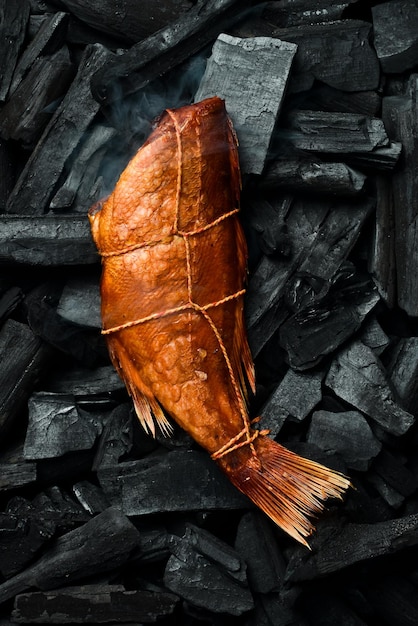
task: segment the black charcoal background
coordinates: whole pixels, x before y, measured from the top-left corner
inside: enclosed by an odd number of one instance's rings
[[[274,0],[267,2],[232,0],[105,0],[0,0],[0,389],[0,625],[82,623],[241,626],[411,626],[418,623],[418,299],[418,2],[414,0]],[[250,246],[246,322],[257,375],[257,394],[251,401],[251,413],[281,444],[350,475],[353,485],[343,503],[330,501],[307,550],[285,535],[236,490],[188,435],[176,427],[173,438],[150,438],[139,425],[124,387],[112,367],[100,332],[99,291],[100,265],[86,218],[89,207],[111,191],[118,176],[164,108],[180,106],[214,93],[224,97],[239,135],[243,176],[241,217]]]

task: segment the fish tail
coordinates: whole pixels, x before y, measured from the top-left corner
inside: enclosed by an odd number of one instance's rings
[[[292,537],[309,548],[306,538],[310,536],[315,529],[312,521],[324,508],[325,501],[329,498],[341,498],[351,483],[347,477],[318,463],[302,457],[290,451],[266,436],[261,436],[254,440],[250,457],[249,446],[245,446],[245,451],[241,449],[230,452],[217,461],[235,486],[246,495],[281,528]]]

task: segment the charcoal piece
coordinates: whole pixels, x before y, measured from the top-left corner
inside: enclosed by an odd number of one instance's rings
[[[296,551],[288,563],[286,578],[289,583],[316,579],[340,571],[353,564],[371,560],[381,556],[387,556],[398,552],[405,548],[410,548],[418,544],[418,515],[414,514],[387,521],[370,524],[349,523],[337,528],[335,523],[327,525],[323,524],[319,527],[313,541],[313,550],[308,554],[304,551]]]
[[[369,347],[379,356],[388,346],[391,341],[380,325],[375,317],[371,317],[363,327],[360,339],[365,345]]]
[[[94,415],[88,413],[77,406],[74,397],[70,395],[56,394],[37,392],[30,397],[28,402],[29,416],[29,421],[24,448],[24,458],[30,460],[50,458],[63,455],[69,452],[90,449],[101,432],[103,427],[101,420]]]
[[[317,446],[326,452],[337,453],[343,458],[348,468],[366,472],[372,461],[381,450],[381,443],[377,440],[363,415],[356,411],[349,411],[338,413],[320,410],[313,413],[307,437],[307,441]]]
[[[3,138],[22,142],[27,148],[35,145],[52,116],[52,112],[56,102],[64,95],[68,88],[74,75],[74,70],[67,47],[63,47],[54,54],[46,57],[42,57],[36,60],[28,73],[23,79],[0,112],[0,133]]]
[[[418,489],[418,483],[416,478],[412,472],[406,467],[404,459],[399,458],[399,454],[391,453],[386,449],[383,449],[373,464],[373,470],[378,474],[393,488],[406,497],[410,496]]]
[[[370,44],[371,25],[367,22],[354,19],[345,19],[315,24],[308,24],[286,28],[279,28],[265,21],[259,21],[253,31],[253,35],[274,37],[279,39],[297,44],[298,50],[295,57],[289,89],[294,92],[304,91],[310,89],[316,80],[343,91],[356,92],[375,90],[379,86],[380,72],[379,62],[374,49]],[[241,33],[238,27],[237,34]]]
[[[364,191],[366,180],[365,174],[353,169],[344,163],[336,162],[324,162],[319,159],[314,160],[288,157],[271,160],[266,169],[261,185],[261,189],[282,189],[300,193],[318,194],[333,197],[346,197],[355,196]]]
[[[396,288],[396,264],[395,235],[394,222],[395,218],[394,214],[392,180],[380,175],[376,177],[376,211],[372,244],[372,248],[369,263],[369,270],[373,277],[382,298],[391,309],[395,306],[397,297]]]
[[[279,590],[283,582],[285,567],[285,560],[278,547],[270,522],[258,512],[248,512],[242,517],[238,526],[234,547],[247,564],[247,575],[250,587],[253,592],[265,594],[270,592]]]
[[[377,614],[377,618],[381,620],[381,623],[395,624],[398,626],[411,626],[418,622],[418,604],[416,592],[416,586],[406,574],[398,573],[388,571],[369,581],[367,585],[362,585],[361,587],[366,599],[370,602]]]
[[[87,480],[83,480],[73,485],[72,490],[78,501],[89,514],[94,515],[102,512],[110,506],[110,504],[100,488]]]
[[[0,331],[0,431],[2,435],[11,427],[13,422],[25,408],[27,400],[44,371],[51,353],[47,345],[36,336],[32,332],[28,326],[10,319],[6,321]]]
[[[17,596],[12,616],[15,623],[69,624],[78,623],[152,623],[168,617],[172,614],[179,599],[176,595],[166,592],[153,592],[137,589],[128,591],[121,585],[104,585],[88,585],[63,588],[58,591],[24,593]]]
[[[378,424],[387,432],[398,436],[406,433],[414,421],[414,417],[399,406],[395,401],[390,389],[388,378],[378,358],[372,350],[359,341],[353,341],[349,346],[341,350],[332,363],[325,382],[327,386],[333,390],[336,395],[366,414]]]
[[[397,141],[391,141],[385,146],[380,146],[368,152],[360,152],[348,154],[346,155],[344,160],[350,165],[354,167],[358,167],[368,173],[375,172],[392,172],[399,161],[403,147],[401,142]]]
[[[180,17],[187,21],[187,12],[192,6],[191,0],[167,0],[163,3],[156,3],[151,0],[121,0],[116,11],[113,0],[104,0],[98,4],[93,0],[61,0],[63,5],[74,15],[83,22],[96,29],[132,43],[141,40]]]
[[[416,414],[418,410],[418,337],[407,337],[399,340],[391,360],[389,368],[389,372],[391,383],[404,408],[411,413]]]
[[[341,624],[345,626],[366,626],[366,624],[340,596],[330,591],[320,589],[304,595],[301,603],[303,612],[309,619],[309,623],[313,626],[334,626],[337,624]]]
[[[269,200],[262,198],[258,198],[251,203],[251,212],[249,216],[249,222],[252,228],[256,231],[258,244],[263,253],[267,255],[279,255],[288,256],[290,252],[285,220],[292,202],[292,197],[286,194]]]
[[[241,171],[245,174],[262,174],[274,126],[281,107],[291,66],[297,47],[293,44],[270,38],[262,38],[242,39],[225,34],[221,34],[213,46],[212,55],[208,61],[205,73],[195,96],[195,102],[216,95],[225,100],[226,107],[234,125],[238,138]]]
[[[303,420],[321,400],[322,396],[322,380],[324,376],[324,372],[320,371],[309,373],[296,372],[289,368],[282,380],[268,399],[261,411],[262,427],[270,430],[270,436],[274,438],[279,432],[285,420],[290,417],[299,421]]]
[[[312,111],[306,110],[295,110],[287,114],[276,133],[275,142],[288,144],[297,150],[320,153],[339,154],[371,152],[376,149],[388,146],[389,140],[383,122],[380,118],[373,118],[366,116],[352,113]]]
[[[252,506],[249,500],[235,489],[208,456],[204,452],[176,450],[162,455],[124,463],[99,469],[98,476],[101,487],[112,504],[119,507],[129,516],[139,516],[166,511],[194,511],[244,509]]]
[[[383,500],[393,509],[397,510],[403,505],[405,500],[404,496],[386,482],[383,477],[372,470],[368,472],[366,477],[367,483],[371,484],[376,490]]]
[[[92,94],[101,104],[108,105],[142,89],[148,85],[156,78],[164,74],[204,48],[208,44],[237,21],[243,9],[249,5],[248,0],[216,0],[212,2],[205,0],[199,0],[187,13],[187,20],[182,17],[136,44],[123,54],[113,56],[103,69],[97,71],[91,81]]]
[[[370,117],[380,117],[382,98],[378,92],[374,91],[348,92],[337,89],[324,84],[317,84],[304,95],[300,94],[295,95],[296,101],[296,108],[302,109],[360,114]]]
[[[102,47],[98,45],[87,47],[79,66],[77,74],[61,103],[48,124],[40,140],[28,160],[9,198],[6,210],[10,213],[29,215],[41,215],[47,210],[48,204],[68,159],[77,147],[80,141],[99,109],[99,105],[92,97],[89,85],[89,80],[94,71],[106,63],[109,53]]]
[[[407,85],[406,95],[385,97],[383,101],[382,115],[388,131],[393,139],[399,141],[403,144],[403,152],[402,167],[393,173],[391,181],[391,207],[386,207],[394,218],[394,248],[396,267],[397,304],[411,316],[418,316],[418,295],[415,278],[418,266],[417,227],[416,198],[418,194],[416,173],[418,166],[418,153],[416,146],[418,135],[418,75],[411,75]],[[391,219],[389,214],[384,220]]]
[[[99,278],[94,275],[74,278],[69,280],[64,287],[57,309],[57,313],[64,319],[70,322],[84,326],[101,329],[100,295]]]
[[[170,548],[178,538],[175,536],[167,532],[166,528],[158,526],[154,523],[149,529],[141,527],[140,529],[141,535],[141,550],[137,562],[142,563],[151,563],[163,560],[167,560],[171,553]]]
[[[244,561],[240,557],[230,546],[208,532],[188,524],[183,540],[173,543],[173,553],[167,563],[164,575],[164,583],[166,587],[195,606],[208,610],[214,613],[225,613],[229,615],[240,615],[254,607],[253,599],[247,585]]]
[[[86,213],[86,208],[93,205],[95,201],[100,199],[94,197],[93,191],[98,182],[99,176],[99,170],[109,143],[116,133],[115,129],[100,124],[96,124],[88,134],[74,158],[67,178],[52,199],[49,206],[54,211],[68,212],[74,210]]]
[[[68,493],[63,489],[57,486],[52,486],[37,494],[32,501],[32,505],[36,508],[38,518],[54,524],[61,532],[70,530],[90,520],[91,516],[80,502],[75,500],[70,493]],[[49,477],[53,480],[53,476]]]
[[[20,217],[2,215],[0,219],[0,265],[7,265],[15,263],[39,266],[52,266],[91,265],[99,262],[99,256],[92,240],[88,219],[84,216],[74,215],[58,216],[32,217],[28,216]]]
[[[97,395],[104,398],[110,394],[124,389],[124,385],[112,365],[107,366],[98,367],[93,370],[82,367],[66,368],[64,372],[51,372],[51,375],[44,384],[44,390],[56,393],[68,393],[74,395],[80,405],[85,401],[97,399]]]
[[[56,527],[54,522],[39,517],[37,509],[22,497],[15,497],[8,505],[6,513],[0,515],[0,573],[7,578],[14,575],[23,569],[37,554],[45,543],[54,535]]]
[[[73,530],[57,539],[48,550],[46,550],[38,560],[22,572],[0,585],[0,604],[32,587],[42,590],[53,589],[92,575],[111,571],[126,563],[133,551],[139,547],[139,533],[130,521],[116,509],[109,508],[79,528]]]
[[[0,322],[3,322],[6,318],[10,316],[15,309],[21,302],[23,299],[23,294],[22,290],[18,287],[12,287],[1,294],[0,299]]]
[[[102,433],[100,437],[93,466],[93,470],[97,471],[98,468],[117,465],[120,458],[131,450],[133,441],[133,434],[132,411],[130,404],[121,404],[114,409],[107,420]]]
[[[45,16],[36,34],[21,56],[14,72],[12,82],[10,88],[10,95],[14,92],[37,59],[41,56],[51,55],[64,45],[68,21],[68,14],[62,12],[58,12]]]
[[[268,21],[282,27],[299,26],[306,24],[310,24],[336,20],[341,19],[343,12],[350,5],[350,0],[343,2],[335,2],[335,0],[311,0],[298,2],[294,0],[287,0],[280,2],[279,7],[277,2],[272,1],[265,3],[265,7],[261,16]]]
[[[5,101],[8,93],[19,54],[25,38],[25,34],[29,19],[30,11],[30,4],[27,0],[17,3],[2,0],[0,7],[1,16],[2,16],[0,27],[0,58],[2,59],[0,73],[0,102]]]
[[[383,71],[387,73],[402,73],[415,67],[418,63],[418,33],[416,27],[418,20],[418,7],[415,0],[395,0],[390,2],[385,2],[372,8],[374,36],[374,46]]]
[[[0,215],[4,212],[8,197],[13,187],[16,169],[16,159],[14,151],[11,148],[9,143],[0,138]]]
[[[37,468],[36,463],[24,461],[25,460],[5,463],[0,461],[0,491],[8,491],[32,484],[37,480]]]

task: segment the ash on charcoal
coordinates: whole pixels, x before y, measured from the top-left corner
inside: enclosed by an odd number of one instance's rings
[[[121,585],[88,585],[63,588],[57,591],[25,593],[17,596],[12,614],[13,622],[20,623],[66,624],[81,623],[152,623],[165,617],[171,616],[179,599],[175,594],[161,591],[157,593],[141,590],[127,590]]]
[[[336,162],[324,162],[320,159],[296,158],[289,157],[275,159],[269,162],[260,189],[282,189],[300,193],[316,194],[333,197],[345,197],[356,196],[364,191],[366,180],[366,175],[350,167],[344,163]]]
[[[30,71],[24,78],[0,112],[0,133],[3,138],[22,142],[27,147],[34,146],[51,118],[54,105],[66,92],[74,74],[73,68],[67,47],[63,47],[52,55],[40,58],[35,61]]]
[[[246,580],[246,568],[244,562],[240,557],[230,546],[206,531],[188,524],[184,537],[180,540],[173,543],[172,548],[173,553],[167,563],[164,575],[164,584],[173,592],[177,594],[191,604],[215,613],[224,613],[232,615],[239,615],[253,608],[254,602]]]
[[[405,95],[391,96],[383,98],[383,106],[382,113],[385,124],[392,138],[402,143],[403,147],[402,167],[393,173],[389,202],[384,207],[388,213],[382,217],[388,224],[393,216],[394,229],[390,234],[394,237],[393,250],[395,255],[397,304],[411,316],[418,316],[418,292],[415,279],[418,265],[417,225],[416,199],[418,192],[416,174],[418,166],[418,153],[416,146],[418,135],[418,87],[418,75],[412,75],[409,80]],[[383,268],[381,279],[385,277],[385,264]],[[386,278],[391,278],[390,273]]]
[[[177,450],[162,455],[105,467],[98,470],[98,478],[104,492],[112,504],[121,508],[127,515],[139,516],[166,511],[195,511],[241,509],[252,507],[250,501],[234,488],[205,452]]]
[[[109,466],[116,466],[120,458],[131,450],[133,442],[133,431],[132,408],[131,404],[120,404],[114,408],[106,421],[103,431],[100,437],[93,465],[93,470],[97,471],[97,469]]]
[[[28,398],[41,376],[45,371],[50,353],[49,347],[37,337],[27,325],[13,320],[7,320],[0,331],[0,353],[1,357],[0,376],[0,431],[2,435],[9,429],[25,407]]]
[[[418,20],[418,6],[414,0],[397,0],[389,2],[385,2],[372,7],[374,38],[374,45],[383,71],[389,73],[402,73],[409,69],[413,69],[418,63],[418,33],[416,27]]]
[[[2,0],[1,5],[1,12],[2,18],[0,26],[0,58],[2,59],[0,71],[0,102],[6,101],[13,75],[24,40],[30,13],[30,4],[27,0],[23,0],[19,3],[10,2],[7,0]]]
[[[221,33],[213,47],[212,55],[208,62],[205,73],[195,96],[196,102],[208,97],[216,95],[225,100],[227,110],[233,122],[238,138],[241,171],[245,174],[261,174],[266,160],[274,126],[281,107],[291,66],[297,47],[293,44],[267,37],[243,39]]]
[[[127,562],[132,552],[139,547],[139,533],[133,525],[124,515],[114,508],[109,508],[82,526],[60,537],[42,555],[38,560],[22,572],[0,585],[0,604],[32,587],[44,590],[52,589],[95,574],[111,571]]]
[[[261,409],[262,427],[269,429],[271,437],[275,438],[280,431],[286,419],[291,418],[299,421],[303,420],[322,399],[322,380],[325,372],[321,371],[310,373],[296,372],[289,368],[282,380],[270,396],[267,401]]]
[[[297,551],[290,559],[286,573],[287,580],[294,583],[306,580],[313,580],[339,571],[354,564],[373,559],[380,556],[393,554],[403,549],[418,545],[418,515],[414,514],[396,519],[372,524],[363,524],[349,523],[338,528],[336,524],[323,524],[317,529],[317,533],[313,539],[313,551],[309,553]]]
[[[105,63],[109,54],[104,48],[98,45],[87,47],[75,78],[28,160],[9,198],[6,209],[8,213],[26,215],[41,215],[47,211],[48,205],[57,183],[64,169],[66,161],[77,147],[80,141],[99,109],[99,105],[92,97],[89,85],[89,80],[94,71]],[[60,150],[56,149],[59,144]]]
[[[250,587],[253,592],[265,594],[274,591],[278,591],[283,583],[285,568],[285,560],[280,551],[270,522],[258,512],[248,512],[242,517],[238,526],[234,547],[247,564],[247,574]]]
[[[27,216],[21,217],[0,215],[0,265],[9,265],[14,263],[32,266],[59,266],[90,265],[99,263],[99,256],[92,240],[88,220],[85,216],[76,215],[37,217]]]
[[[0,573],[7,578],[16,574],[20,571],[36,556],[47,541],[54,535],[56,528],[54,522],[38,516],[39,510],[22,497],[15,497],[9,504],[5,513],[0,514]]]
[[[70,322],[84,326],[101,329],[100,294],[99,282],[97,276],[93,275],[68,280],[61,295],[57,309],[57,313],[64,319]]]
[[[409,337],[400,339],[396,346],[388,368],[391,383],[404,408],[415,415],[418,409],[418,337]]]
[[[24,458],[28,460],[52,458],[57,456],[61,456],[68,452],[91,449],[93,445],[103,428],[102,420],[78,407],[73,396],[68,395],[37,392],[30,397],[28,402],[29,416],[29,421],[24,448]]]
[[[366,472],[372,461],[381,450],[381,443],[377,440],[363,415],[357,411],[350,411],[337,413],[321,410],[313,413],[307,437],[307,442],[317,445],[320,449],[341,455],[348,468]]]
[[[372,350],[359,341],[353,341],[348,347],[341,350],[332,363],[325,384],[334,391],[336,395],[366,414],[386,431],[394,435],[401,435],[407,432],[414,422],[414,416],[403,409],[396,403],[388,384],[388,378],[382,364]]]

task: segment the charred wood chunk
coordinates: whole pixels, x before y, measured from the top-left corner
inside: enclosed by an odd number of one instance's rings
[[[32,66],[39,57],[51,55],[64,45],[68,21],[68,15],[63,12],[58,12],[45,16],[36,34],[21,56],[14,73],[10,89],[11,94],[15,91],[23,79],[29,72]]]
[[[11,314],[21,302],[24,296],[22,290],[18,287],[11,287],[0,294],[0,321],[1,323],[11,315]]]
[[[64,455],[68,452],[91,449],[96,439],[101,432],[103,427],[101,420],[94,415],[88,413],[77,406],[73,397],[69,395],[54,394],[37,392],[29,398],[29,423],[26,435],[24,450],[24,458],[28,460],[51,458]]]
[[[96,515],[107,509],[110,505],[102,490],[96,485],[86,480],[83,480],[73,485],[72,490],[79,503],[81,504],[85,511],[91,515]]]
[[[84,326],[95,328],[101,328],[100,295],[99,280],[97,276],[93,275],[88,277],[70,279],[66,284],[63,290],[57,309],[57,313],[65,320]]]
[[[359,341],[354,341],[346,348],[340,351],[332,364],[326,379],[326,385],[332,389],[338,396],[367,415],[389,433],[399,436],[408,431],[414,421],[414,417],[403,409],[396,403],[389,386],[387,376],[380,361],[373,351]]]
[[[347,92],[321,83],[315,85],[304,94],[295,94],[293,97],[289,96],[291,102],[295,100],[296,108],[301,109],[359,114],[373,118],[380,117],[381,112],[382,96],[376,91]]]
[[[418,33],[416,27],[418,20],[418,6],[414,0],[397,0],[390,2],[385,2],[372,8],[374,35],[374,43],[376,52],[384,72],[391,73],[401,73],[414,68],[418,63]]]
[[[82,504],[74,499],[73,495],[57,485],[54,485],[49,487],[35,496],[31,503],[36,510],[36,516],[38,520],[42,520],[46,523],[53,523],[60,533],[69,531],[85,523],[91,519],[91,515]],[[64,480],[70,481],[68,474]],[[54,478],[51,473],[50,478],[50,482]]]
[[[114,409],[106,421],[105,426],[99,440],[98,446],[93,466],[93,470],[109,466],[116,466],[120,458],[131,450],[133,442],[133,429],[131,404],[121,404]]]
[[[371,253],[369,263],[369,269],[375,281],[382,298],[391,309],[396,303],[396,237],[394,224],[395,220],[394,211],[392,180],[382,176],[376,176],[376,211]]]
[[[172,614],[179,599],[176,595],[164,591],[154,592],[143,590],[127,590],[121,585],[103,585],[85,585],[81,587],[76,586],[48,592],[37,592],[21,594],[16,597],[13,619],[15,623],[38,623],[42,619],[43,624],[104,623],[152,623],[168,617]]]
[[[119,507],[128,515],[142,516],[163,511],[187,511],[222,510],[251,507],[250,501],[234,488],[205,453],[194,451],[172,451],[162,456],[127,462],[99,469],[98,474],[100,485],[111,503]]]
[[[0,491],[10,491],[34,483],[37,479],[37,468],[36,463],[21,460],[4,463],[0,458]]]
[[[97,400],[114,392],[124,390],[124,385],[114,368],[110,365],[98,367],[93,370],[81,366],[72,368],[66,368],[65,372],[56,371],[51,373],[50,377],[44,383],[44,390],[56,393],[69,393],[75,396],[76,400],[80,403]]]
[[[0,431],[2,435],[12,426],[13,422],[26,405],[27,400],[45,369],[50,352],[47,345],[32,332],[27,325],[9,319],[0,330],[0,420]]]
[[[0,12],[2,17],[0,25],[0,56],[1,60],[0,75],[0,102],[5,101],[8,93],[20,51],[23,44],[30,13],[30,2],[27,0],[17,3],[2,0],[0,6]]]
[[[256,232],[257,242],[262,252],[267,255],[288,256],[290,252],[290,248],[285,219],[292,203],[292,197],[286,193],[285,195],[267,199],[259,198],[252,202],[249,216],[249,222],[252,229]]]
[[[268,21],[282,27],[301,26],[305,24],[311,24],[337,20],[341,19],[343,12],[350,5],[350,0],[335,2],[335,0],[300,0],[295,2],[295,0],[283,0],[279,5],[273,1],[267,2],[261,16]]]
[[[370,348],[379,356],[387,348],[390,343],[390,339],[384,331],[375,317],[372,317],[367,320],[362,329],[361,337],[360,338],[363,343]]]
[[[268,399],[261,411],[262,421],[262,428],[268,428],[272,437],[277,436],[285,420],[289,418],[300,421],[307,417],[314,407],[321,401],[322,395],[322,381],[324,373],[320,371],[312,373],[295,372],[290,367],[282,380]]]
[[[47,126],[41,138],[21,174],[10,196],[7,207],[9,213],[42,215],[47,210],[49,201],[53,194],[57,183],[64,169],[66,161],[77,147],[81,139],[98,111],[99,106],[91,95],[89,81],[92,74],[106,62],[109,53],[100,46],[92,46],[87,48],[80,63],[76,77],[63,100]]]
[[[0,265],[20,264],[46,266],[75,265],[91,265],[99,262],[99,258],[91,237],[90,227],[86,216],[77,215],[57,216],[34,217],[0,216]]]
[[[133,551],[138,548],[140,539],[138,531],[124,515],[114,508],[109,508],[79,528],[73,530],[57,539],[47,551],[34,563],[22,572],[0,585],[0,604],[31,587],[43,590],[53,589],[95,574],[111,571],[126,563]]]
[[[0,112],[0,131],[3,138],[20,141],[27,147],[33,146],[40,137],[46,125],[52,117],[51,107],[53,108],[56,101],[61,98],[66,91],[73,77],[73,66],[70,60],[68,49],[63,47],[53,55],[36,59],[28,74],[24,77],[15,91]]]
[[[391,453],[387,449],[383,449],[376,459],[373,465],[373,470],[391,487],[405,497],[411,496],[418,489],[418,483],[416,478],[412,472],[406,467],[406,459],[396,452]]]
[[[216,41],[203,78],[195,97],[195,102],[211,96],[217,95],[225,100],[227,110],[233,122],[238,138],[241,167],[243,173],[261,174],[266,160],[273,130],[282,102],[293,59],[297,48],[294,44],[270,38],[262,38],[242,39],[225,34],[221,34]]]
[[[239,554],[228,545],[208,532],[189,524],[183,539],[172,543],[173,554],[168,561],[164,575],[164,584],[172,591],[192,604],[215,613],[225,613],[231,615],[239,615],[253,608],[254,602],[246,578],[246,566]]]
[[[247,564],[247,575],[251,590],[255,593],[267,593],[279,590],[283,583],[285,568],[285,560],[280,551],[270,522],[258,512],[248,512],[242,517],[238,526],[234,547]]]
[[[392,206],[387,203],[384,207],[389,214],[385,216],[386,224],[393,214],[395,239],[394,247],[396,266],[396,285],[398,297],[398,305],[412,316],[418,316],[418,291],[416,287],[416,276],[418,265],[418,247],[416,243],[417,237],[418,220],[416,208],[416,198],[418,193],[416,172],[418,167],[418,152],[416,148],[418,137],[418,75],[412,75],[409,80],[405,95],[387,97],[383,99],[383,117],[388,131],[394,139],[400,141],[403,147],[402,167],[392,174],[391,197]]]
[[[365,189],[366,176],[362,173],[341,162],[325,162],[319,159],[286,158],[282,157],[269,162],[262,180],[261,187],[265,189],[278,188],[300,193],[317,194],[327,196],[346,197],[358,195]]]
[[[418,337],[407,337],[409,338],[400,339],[396,348],[389,367],[390,380],[404,408],[415,415],[418,411]]]
[[[314,412],[309,429],[307,441],[328,452],[337,453],[343,458],[348,468],[365,471],[369,468],[372,461],[381,450],[381,444],[374,435],[364,416],[356,411],[351,411],[336,413],[321,410]]]
[[[8,198],[14,184],[15,176],[17,169],[17,161],[14,150],[10,143],[1,139],[0,140],[0,214],[4,213]]]
[[[187,13],[187,19],[182,15],[177,20],[136,44],[123,54],[114,56],[104,67],[93,75],[91,88],[94,96],[102,105],[107,105],[142,89],[159,76],[176,67],[192,55],[198,52],[236,21],[244,8],[248,6],[248,0],[216,0],[212,2],[205,0],[198,0]]]

